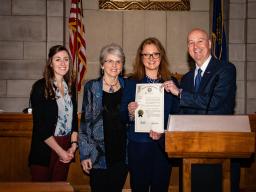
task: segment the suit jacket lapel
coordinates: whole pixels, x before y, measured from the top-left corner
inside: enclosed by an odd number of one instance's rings
[[[188,77],[188,80],[189,84],[188,82],[189,88],[188,86],[189,90],[194,90],[195,89],[194,84],[194,77],[195,69],[194,67],[193,71],[191,71]]]
[[[209,83],[209,79],[213,76],[215,70],[216,70],[218,64],[218,60],[217,62],[216,59],[212,57],[203,75],[199,88],[199,93],[200,91],[207,83],[208,81]]]

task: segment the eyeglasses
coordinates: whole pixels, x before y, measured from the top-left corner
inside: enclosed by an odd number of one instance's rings
[[[144,57],[142,58],[149,59],[150,59],[151,56],[153,59],[157,59],[160,58],[160,53],[159,52],[155,52],[151,54],[149,53],[142,53],[140,54]]]
[[[119,60],[116,61],[112,60],[105,60],[105,63],[113,65],[115,64],[119,65],[123,63]]]

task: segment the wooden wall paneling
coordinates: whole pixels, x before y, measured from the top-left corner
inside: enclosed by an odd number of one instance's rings
[[[0,149],[1,153],[0,160],[1,167],[0,172],[0,181],[30,181],[30,175],[28,165],[28,154],[30,146],[31,139],[32,123],[32,117],[31,115],[11,113],[4,113],[0,115]]]
[[[25,182],[30,181],[30,177],[29,168],[27,164],[28,156],[30,145],[32,130],[32,115],[27,114],[15,113],[0,113],[0,152],[1,150],[0,161],[1,166],[0,173],[0,182],[16,182],[20,181]],[[69,173],[68,180],[73,187],[81,192],[86,192],[90,191],[89,182],[89,176],[84,174],[80,165],[79,152],[76,152],[76,162],[71,164]],[[252,156],[250,164],[243,165],[241,169],[241,188],[244,189],[248,188],[252,189],[256,189],[256,169],[255,156]],[[176,163],[172,170],[172,175],[171,177],[169,191],[174,192],[178,192],[179,174],[179,169]],[[251,126],[253,131],[256,131],[256,114],[252,114],[254,115],[249,115],[250,119]],[[129,176],[124,187],[124,191],[130,191]]]
[[[245,159],[247,160],[242,161],[241,165],[240,184],[241,191],[246,192],[255,192],[256,190],[256,182],[255,184],[256,178],[256,154],[253,154],[250,159]],[[251,130],[254,132],[256,132],[256,114],[251,114],[249,115]],[[256,142],[255,144],[255,149],[256,147]]]
[[[23,182],[0,182],[0,191],[3,192],[74,192],[74,190],[72,186],[69,183],[65,182]]]

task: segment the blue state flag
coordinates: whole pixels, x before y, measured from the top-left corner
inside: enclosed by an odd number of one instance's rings
[[[223,0],[213,0],[213,11],[212,30],[212,52],[213,56],[214,56],[220,60],[224,63],[227,63],[228,61],[227,47],[226,38],[224,27],[223,8]]]

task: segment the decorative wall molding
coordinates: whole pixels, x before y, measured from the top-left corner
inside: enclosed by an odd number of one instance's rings
[[[99,0],[99,7],[100,9],[119,10],[162,10],[181,11],[186,11],[190,10],[190,1],[188,0]]]

